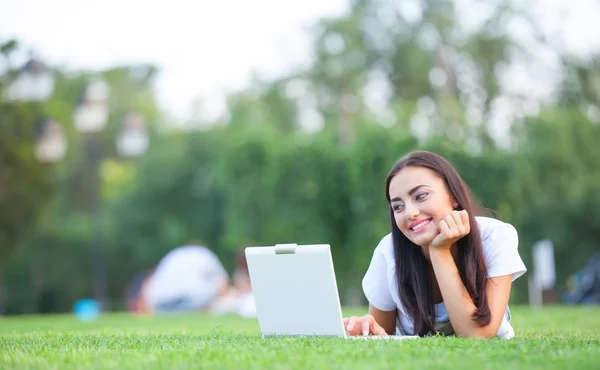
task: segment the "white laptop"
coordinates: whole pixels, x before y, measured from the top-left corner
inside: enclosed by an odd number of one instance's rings
[[[344,328],[342,313],[330,248],[328,244],[316,245],[281,244],[267,247],[250,247],[245,250],[260,329],[263,336],[320,336],[343,337],[360,339],[373,338],[401,339],[418,338],[409,336],[391,336],[387,337],[369,336],[348,336]]]

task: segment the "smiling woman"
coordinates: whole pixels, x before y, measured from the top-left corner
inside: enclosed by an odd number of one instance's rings
[[[453,334],[465,337],[490,338],[496,336],[509,340],[515,334],[510,322],[508,303],[512,281],[525,273],[526,269],[518,253],[518,235],[512,225],[491,218],[476,216],[480,208],[472,202],[467,185],[447,160],[431,152],[418,151],[405,156],[394,165],[386,180],[386,197],[389,204],[391,233],[384,237],[376,248],[369,268],[363,280],[363,290],[370,304],[369,315],[346,319],[348,334],[385,335],[394,333],[410,335]]]

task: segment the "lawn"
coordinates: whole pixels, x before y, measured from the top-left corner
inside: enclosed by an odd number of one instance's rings
[[[600,307],[555,307],[531,310],[527,307],[511,307],[513,322],[517,335],[513,340],[470,340],[451,337],[434,337],[405,341],[353,341],[329,338],[295,338],[261,339],[256,320],[222,316],[214,317],[199,314],[182,316],[138,317],[122,314],[107,315],[91,322],[81,322],[68,315],[48,316],[11,317],[0,318],[0,369],[53,368],[58,369],[108,368],[123,369],[249,368],[302,369],[333,368],[354,369],[379,368],[424,369],[434,368],[471,369],[516,369],[523,368],[556,369],[600,369]],[[345,309],[345,315],[364,312],[356,309]]]

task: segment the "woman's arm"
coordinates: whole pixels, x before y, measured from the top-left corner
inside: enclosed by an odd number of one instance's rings
[[[452,326],[456,334],[461,337],[484,338],[491,338],[495,336],[504,316],[509,299],[512,279],[512,274],[488,279],[486,293],[491,315],[491,321],[487,326],[481,327],[473,320],[472,315],[476,308],[460,277],[458,269],[449,250],[443,249],[430,248],[430,256],[433,267]]]
[[[457,335],[465,337],[492,338],[496,334],[501,322],[508,304],[512,280],[511,274],[488,279],[486,293],[491,315],[491,323],[481,328],[472,318],[472,314],[476,311],[476,307],[462,281],[457,267],[451,254],[451,246],[470,232],[470,225],[468,213],[463,211],[455,211],[448,215],[439,223],[440,233],[432,242],[428,249],[430,258],[438,284],[454,330]]]
[[[396,320],[397,314],[396,310],[390,311],[383,311],[376,308],[372,305],[369,305],[369,312],[373,317],[378,324],[384,329],[386,333],[391,335],[395,334],[396,330]]]

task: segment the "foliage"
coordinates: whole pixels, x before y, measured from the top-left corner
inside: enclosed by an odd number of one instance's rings
[[[514,113],[505,123],[512,131],[507,145],[500,146],[493,134],[494,107],[510,98],[516,112],[530,101],[506,92],[498,76],[514,63],[527,59],[529,50],[511,34],[509,18],[523,16],[507,2],[487,3],[489,12],[476,28],[464,29],[456,2],[429,0],[416,2],[418,11],[412,16],[392,2],[355,0],[345,15],[320,21],[313,29],[313,64],[274,81],[256,81],[247,89],[227,96],[228,113],[202,130],[180,131],[164,124],[152,90],[157,70],[151,66],[119,66],[100,72],[56,70],[56,88],[51,98],[42,104],[0,101],[0,258],[7,313],[68,311],[76,299],[91,295],[91,241],[100,242],[107,270],[111,308],[121,309],[123,288],[134,273],[153,265],[169,250],[193,238],[206,242],[231,271],[234,253],[248,245],[288,243],[331,243],[342,300],[354,304],[365,303],[360,284],[375,246],[390,228],[383,190],[384,180],[389,169],[400,156],[416,149],[429,149],[446,157],[457,168],[479,200],[499,218],[515,225],[520,235],[520,254],[532,272],[531,247],[536,240],[549,237],[555,243],[558,278],[555,293],[560,294],[567,276],[596,251],[600,201],[596,189],[600,188],[598,56],[586,62],[558,54],[565,71],[554,98],[529,116]],[[73,111],[90,77],[102,76],[110,86],[110,120],[105,132],[92,138],[78,134],[71,119]],[[34,158],[35,127],[40,117],[52,117],[61,123],[70,141],[67,157],[60,163],[42,167]],[[136,160],[119,158],[114,142],[124,115],[131,110],[141,113],[152,130],[150,151]],[[85,148],[92,140],[100,146],[102,159],[98,169],[86,167]],[[527,295],[527,278],[520,278],[513,287],[512,301],[525,302]],[[0,42],[0,52],[7,61],[18,45],[13,41]],[[0,77],[0,95],[18,71],[9,70]],[[102,198],[97,213],[89,212],[96,194]],[[98,194],[92,180],[96,170],[100,171]]]
[[[34,141],[38,122],[43,116],[43,108],[35,104],[6,102],[3,97],[7,86],[14,80],[14,74],[12,70],[8,70],[0,80],[0,147],[0,260],[4,260],[24,239],[25,235],[32,233],[39,214],[48,200],[51,196],[52,184],[46,176],[46,171],[41,164],[36,161],[34,154]],[[0,63],[6,63],[10,55],[18,46],[15,40],[10,40],[3,42],[0,38]]]
[[[63,310],[77,297],[86,293],[89,277],[89,242],[93,234],[92,215],[88,213],[93,193],[92,179],[96,170],[87,160],[86,144],[92,141],[99,144],[101,158],[116,158],[115,141],[122,119],[128,111],[136,111],[145,118],[152,132],[158,123],[159,113],[149,85],[156,72],[152,66],[129,66],[109,69],[100,73],[110,86],[111,108],[107,129],[101,134],[88,137],[77,132],[72,121],[72,114],[90,77],[99,75],[86,72],[70,72],[54,69],[55,87],[50,98],[41,102],[27,102],[10,100],[5,92],[18,77],[21,70],[14,67],[10,56],[21,48],[15,41],[0,41],[0,65],[8,67],[0,76],[0,272],[0,293],[8,291],[7,310],[28,311],[50,311]],[[40,163],[35,154],[35,144],[40,132],[40,125],[46,118],[60,123],[68,142],[67,156],[60,163]],[[59,265],[65,261],[73,262],[60,269],[53,269],[48,263]],[[5,294],[0,294],[0,313],[4,308]],[[8,288],[3,289],[3,278],[9,281]],[[16,261],[18,268],[10,263]]]

